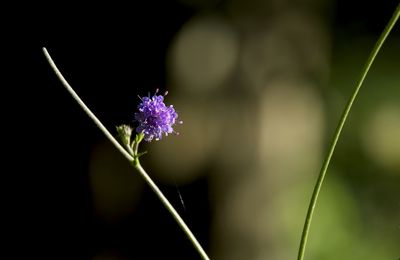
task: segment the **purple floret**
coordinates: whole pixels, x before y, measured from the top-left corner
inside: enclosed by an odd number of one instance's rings
[[[138,106],[139,113],[135,113],[135,120],[139,122],[139,125],[136,129],[136,133],[144,133],[144,140],[149,142],[153,140],[153,139],[158,140],[162,139],[162,135],[168,136],[168,134],[175,133],[173,129],[173,125],[177,123],[182,123],[181,121],[177,122],[178,115],[172,105],[167,107],[164,103],[164,96],[160,95],[155,95],[152,97],[142,97],[141,100],[142,101]]]

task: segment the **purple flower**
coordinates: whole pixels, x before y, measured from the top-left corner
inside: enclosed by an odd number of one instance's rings
[[[176,133],[173,129],[173,125],[177,123],[182,123],[182,121],[177,121],[178,115],[172,105],[167,107],[164,103],[164,96],[160,95],[157,95],[157,90],[153,97],[142,97],[141,100],[142,101],[138,106],[139,113],[135,113],[135,120],[139,122],[139,125],[136,129],[136,133],[144,133],[144,140],[149,142],[153,140],[153,139],[158,140],[162,139],[162,135],[169,136],[167,134]]]

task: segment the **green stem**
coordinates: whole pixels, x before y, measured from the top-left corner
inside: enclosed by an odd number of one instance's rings
[[[43,48],[44,55],[57,76],[67,90],[86,113],[94,122],[97,126],[105,135],[119,151],[123,154],[126,159],[131,162],[135,169],[138,171],[145,181],[150,187],[180,226],[195,248],[199,253],[204,260],[209,260],[209,258],[191,231],[169,201],[168,200],[146,172],[145,171],[140,164],[138,157],[134,159],[121,145],[111,134],[95,115],[91,111],[80,98],[65,79],[61,73],[58,69],[51,57],[45,48]]]
[[[374,47],[364,67],[359,80],[355,88],[353,93],[348,102],[342,114],[341,118],[337,127],[328,153],[325,159],[320,172],[316,183],[313,192],[309,205],[301,238],[300,245],[298,253],[298,260],[302,260],[304,256],[307,240],[312,218],[320,190],[329,165],[330,161],[335,149],[336,145],[353,103],[356,98],[359,91],[370,68],[382,46],[393,27],[397,21],[400,15],[400,3],[396,9],[392,17],[388,23]]]

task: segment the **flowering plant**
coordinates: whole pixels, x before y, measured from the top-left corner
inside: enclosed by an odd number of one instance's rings
[[[146,152],[139,152],[139,145],[143,139],[148,142],[160,140],[165,136],[172,134],[178,134],[174,129],[175,124],[183,124],[178,119],[178,114],[172,105],[168,106],[164,103],[164,99],[165,95],[158,95],[158,91],[151,97],[150,96],[141,97],[138,107],[138,111],[134,115],[134,120],[138,125],[135,129],[136,134],[134,139],[132,140],[133,127],[127,125],[123,125],[116,127],[121,142],[118,142],[83,102],[64,78],[56,66],[45,48],[43,48],[44,53],[54,71],[68,91],[99,128],[122,154],[127,158],[155,193],[183,230],[203,259],[210,259],[191,231],[171,204],[152,180],[140,164],[139,158]],[[326,157],[322,165],[321,170],[315,185],[309,205],[301,238],[298,254],[298,260],[304,259],[304,254],[309,231],[314,210],[328,167],[341,133],[354,101],[375,58],[400,15],[400,4],[396,9],[394,14],[378,40],[367,61],[360,78],[355,87],[354,91],[345,107],[339,122]]]

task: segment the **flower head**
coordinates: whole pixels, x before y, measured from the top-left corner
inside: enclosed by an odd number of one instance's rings
[[[139,112],[135,113],[135,120],[139,122],[139,125],[136,129],[136,133],[144,133],[144,140],[149,142],[153,140],[153,139],[158,140],[162,139],[162,135],[169,136],[167,135],[175,132],[172,127],[177,123],[182,123],[181,121],[177,121],[178,115],[172,105],[168,106],[164,104],[164,95],[157,95],[157,90],[153,97],[142,97],[141,102],[138,106]]]

